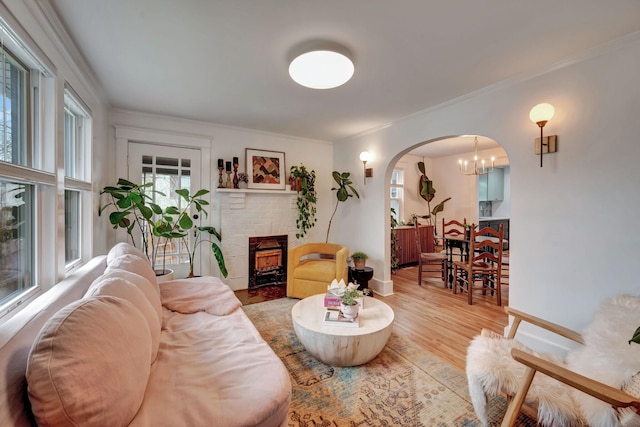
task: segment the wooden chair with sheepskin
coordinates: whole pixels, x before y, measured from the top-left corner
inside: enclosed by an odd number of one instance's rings
[[[484,331],[472,340],[467,353],[466,371],[470,393],[475,412],[483,426],[488,426],[487,404],[489,395],[505,394],[511,400],[501,426],[514,426],[523,404],[537,409],[538,424],[545,426],[640,426],[640,357],[640,345],[629,341],[640,324],[640,296],[622,295],[603,302],[592,323],[581,334],[556,324],[507,307],[505,311],[515,318],[508,336],[504,337],[489,331]],[[580,344],[563,358],[544,353],[538,353],[528,348],[514,338],[522,321],[543,328]]]

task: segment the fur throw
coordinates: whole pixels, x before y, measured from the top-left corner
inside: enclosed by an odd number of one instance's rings
[[[466,370],[470,394],[476,414],[484,426],[489,426],[486,406],[487,396],[501,393],[514,395],[523,376],[525,367],[511,358],[510,352],[512,348],[518,348],[582,374],[617,388],[623,388],[640,369],[640,345],[628,342],[636,328],[640,325],[640,297],[623,295],[604,302],[592,322],[584,331],[585,346],[570,351],[565,361],[548,354],[539,354],[518,342],[487,331],[474,338],[468,348]],[[585,425],[608,427],[620,426],[618,413],[609,405],[563,384],[541,373],[536,373],[525,402],[535,402],[538,406],[538,421],[540,425],[564,427]],[[638,416],[628,417],[638,421]]]

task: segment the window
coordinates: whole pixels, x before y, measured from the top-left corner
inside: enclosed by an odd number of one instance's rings
[[[29,124],[28,105],[29,71],[4,48],[0,48],[0,80],[1,84],[0,93],[0,160],[17,165],[31,166],[27,136],[28,122]]]
[[[33,286],[35,281],[34,274],[34,201],[33,197],[35,186],[7,180],[0,180],[0,303],[10,300]]]
[[[64,98],[64,145],[65,197],[64,201],[65,211],[65,265],[68,270],[81,262],[82,255],[82,241],[80,236],[84,234],[90,235],[89,230],[82,234],[82,211],[84,206],[89,205],[91,187],[90,176],[90,161],[91,119],[87,109],[70,87],[66,87]]]
[[[391,179],[390,192],[390,207],[395,210],[393,214],[397,222],[399,222],[403,219],[404,211],[404,190],[403,186],[404,180],[404,171],[401,169],[394,169],[392,173]]]

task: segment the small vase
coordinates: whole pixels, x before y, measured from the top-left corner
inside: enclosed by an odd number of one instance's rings
[[[160,283],[167,281],[173,280],[175,277],[174,271],[170,269],[165,269],[164,271],[162,270],[154,270],[156,277],[157,282]]]
[[[354,319],[357,317],[359,309],[359,304],[357,303],[354,305],[345,305],[343,302],[341,305],[341,311],[344,317],[348,319]]]

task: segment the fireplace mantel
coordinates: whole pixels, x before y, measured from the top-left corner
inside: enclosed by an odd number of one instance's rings
[[[242,194],[251,193],[269,194],[282,195],[295,195],[298,191],[286,190],[270,190],[250,189],[216,188],[216,192],[221,193],[238,193]]]
[[[246,200],[247,194],[258,194],[261,196],[267,195],[280,196],[293,196],[297,194],[297,191],[285,190],[270,190],[248,189],[239,189],[217,188],[216,192],[228,195],[228,207],[231,209],[244,209],[246,205]],[[290,202],[291,206],[295,207],[296,203],[293,197]]]

